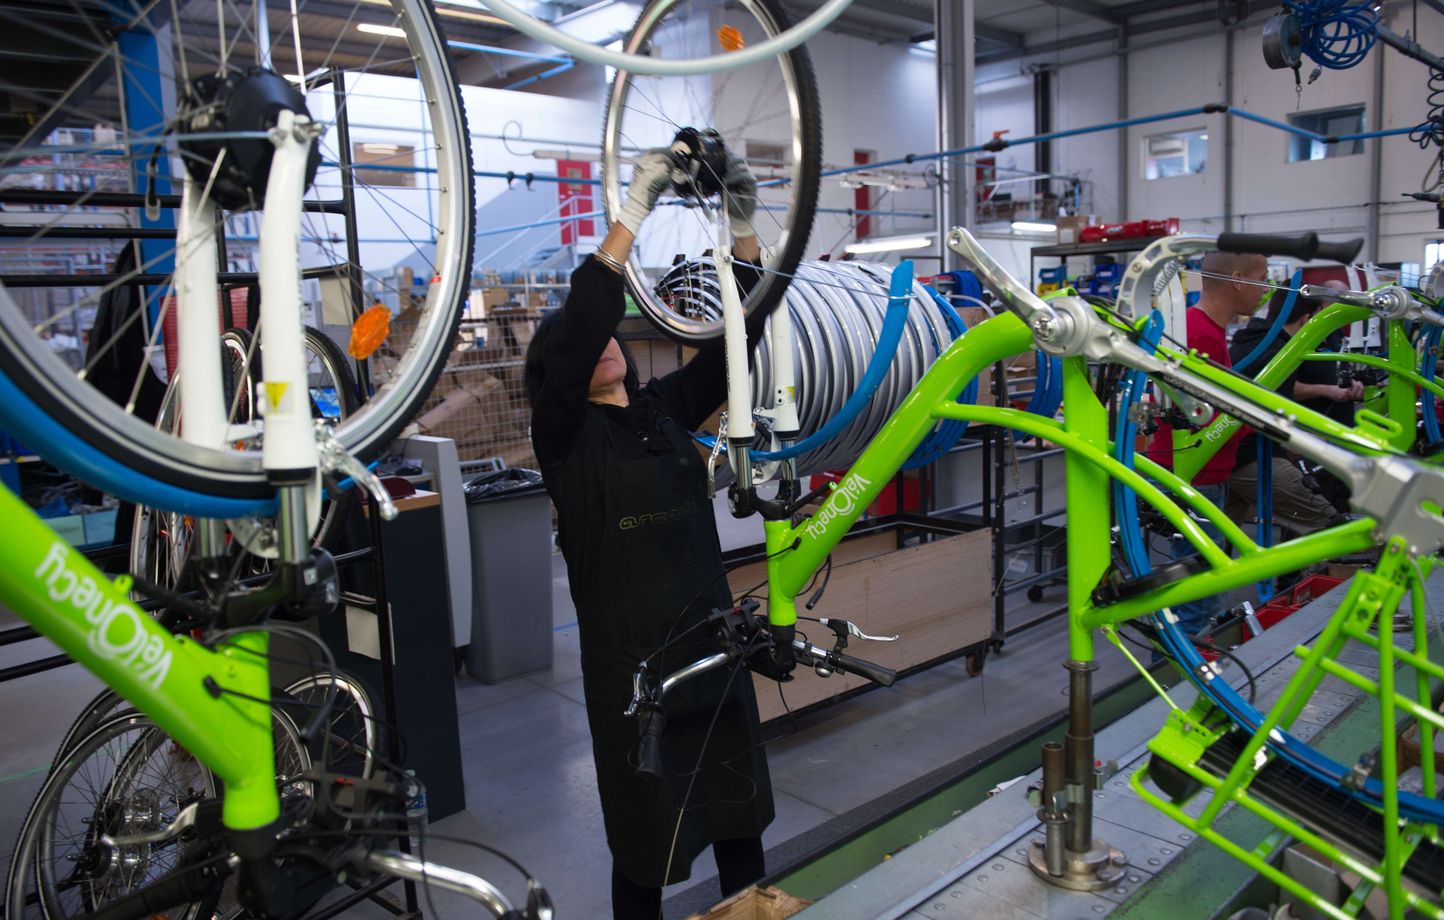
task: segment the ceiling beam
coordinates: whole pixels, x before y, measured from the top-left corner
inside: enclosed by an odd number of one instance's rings
[[[1025,36],[1021,33],[990,25],[985,23],[978,22],[974,24],[975,37],[980,40],[984,40],[1003,49],[1022,49],[1025,45]],[[919,32],[909,37],[909,42],[916,43],[933,40],[935,36],[934,30],[928,29]]]
[[[1114,13],[1123,20],[1131,19],[1132,17],[1192,6],[1197,6],[1207,0],[1134,0],[1134,2],[1125,3],[1112,8]]]
[[[1022,49],[1025,45],[1025,37],[1023,33],[1016,32],[982,22],[974,22],[974,32],[976,37],[1010,49]]]
[[[1051,5],[1081,13],[1106,22],[1121,24],[1125,17],[1115,8],[1107,6],[1095,0],[1046,0]]]

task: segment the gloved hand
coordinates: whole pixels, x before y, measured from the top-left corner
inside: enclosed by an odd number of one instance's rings
[[[726,171],[723,177],[723,184],[728,192],[727,205],[733,239],[751,238],[757,235],[754,219],[757,207],[757,180],[743,158],[734,152],[728,150]]]
[[[646,218],[654,208],[661,193],[667,188],[671,181],[673,162],[670,151],[665,148],[656,148],[646,152],[636,164],[626,198],[616,221],[622,224],[635,236]]]

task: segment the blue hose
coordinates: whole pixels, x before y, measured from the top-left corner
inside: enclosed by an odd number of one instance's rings
[[[763,462],[789,459],[815,449],[840,433],[858,416],[875,394],[893,361],[906,322],[911,296],[913,265],[912,260],[903,260],[892,272],[888,307],[875,351],[859,385],[836,415],[810,436],[779,451],[752,451],[752,458]],[[694,439],[711,449],[716,444],[716,436],[694,436]]]
[[[1285,5],[1297,12],[1303,43],[1302,52],[1317,64],[1329,69],[1341,70],[1351,68],[1363,60],[1377,40],[1378,15],[1372,2],[1351,3],[1346,0],[1312,0],[1308,2],[1291,2],[1285,0]]]
[[[1286,324],[1297,299],[1299,287],[1302,281],[1302,269],[1298,269],[1292,276],[1289,291],[1282,308],[1262,340],[1246,355],[1231,366],[1235,372],[1242,373],[1262,354],[1278,335]]]
[[[1114,479],[1112,483],[1113,496],[1119,525],[1120,540],[1136,576],[1151,572],[1151,564],[1138,520],[1136,493],[1120,480]],[[1115,456],[1129,469],[1133,469],[1135,455],[1133,444],[1136,437],[1136,424],[1133,418],[1133,410],[1139,403],[1146,384],[1146,375],[1141,371],[1133,371],[1125,377],[1123,398],[1115,424]],[[1143,329],[1139,343],[1151,353],[1155,350],[1163,331],[1163,318],[1156,309]],[[1124,521],[1133,523],[1129,527]]]
[[[1425,356],[1421,370],[1424,378],[1431,381],[1436,379],[1438,358],[1437,351],[1441,337],[1444,333],[1444,328],[1437,326],[1430,326],[1424,333]],[[1432,391],[1427,388],[1421,388],[1421,413],[1426,436],[1432,444],[1441,441],[1440,425],[1435,408],[1436,399]]]
[[[919,445],[901,468],[905,471],[927,465],[941,458],[966,432],[968,425],[967,421],[947,420],[935,428]],[[923,286],[940,312],[954,340],[962,336],[968,331],[965,321],[948,300],[931,287]],[[979,388],[978,378],[974,377],[959,395],[957,402],[964,404],[976,404]],[[947,346],[942,343],[936,343],[939,353]],[[971,272],[954,274],[971,276]]]
[[[1155,613],[1151,618],[1165,652],[1173,658],[1187,679],[1243,730],[1256,734],[1263,721],[1263,715],[1224,680],[1204,680],[1201,675],[1209,673],[1205,661],[1178,625]],[[1352,775],[1352,769],[1322,754],[1282,730],[1275,730],[1267,743],[1269,747],[1318,781],[1344,792],[1376,809],[1382,807],[1382,784],[1373,779],[1366,780],[1361,790],[1345,785],[1344,780]],[[1125,562],[1134,577],[1140,577],[1152,571],[1137,514],[1124,512],[1116,515]],[[1400,790],[1398,796],[1400,815],[1409,820],[1437,824],[1444,820],[1444,803]],[[1128,467],[1134,466],[1131,439],[1115,438],[1114,457]],[[1127,434],[1125,411],[1120,417],[1119,434]],[[1121,483],[1115,482],[1115,497]],[[1132,497],[1132,490],[1126,490],[1128,499]]]

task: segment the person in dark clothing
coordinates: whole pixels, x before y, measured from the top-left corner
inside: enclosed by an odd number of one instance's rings
[[[716,670],[677,686],[665,699],[666,729],[661,738],[663,777],[653,782],[637,776],[638,722],[624,716],[637,666],[646,658],[653,673],[664,675],[721,649],[720,639],[703,624],[712,609],[731,605],[702,459],[688,437],[726,398],[722,341],[704,347],[684,367],[645,384],[614,332],[625,311],[621,269],[639,227],[671,179],[666,151],[651,151],[638,163],[624,208],[597,252],[574,271],[566,304],[540,324],[526,356],[525,381],[532,408],[532,440],[547,489],[557,509],[558,543],[564,556],[579,624],[584,690],[607,840],[613,858],[612,915],[619,920],[654,920],[661,915],[661,886],[688,879],[695,856],[712,845],[723,896],[740,889],[765,874],[761,834],[774,818],[774,804],[750,673],[744,666]],[[760,249],[752,227],[756,182],[740,157],[730,155],[725,179],[737,259],[757,263]],[[748,317],[749,347],[761,338],[765,316]],[[756,279],[738,265],[738,283]]]
[[[1300,535],[1328,527],[1339,518],[1335,506],[1322,494],[1305,483],[1302,472],[1284,447],[1274,444],[1271,463],[1273,515],[1275,523]],[[1362,394],[1358,382],[1349,387],[1339,386],[1335,362],[1305,361],[1285,379],[1276,391],[1317,411],[1322,403],[1352,405]],[[1252,520],[1257,517],[1258,461],[1258,435],[1250,430],[1241,440],[1237,454],[1238,462],[1228,482],[1226,512],[1234,520]],[[1252,362],[1245,372],[1252,377],[1264,368],[1299,329],[1325,305],[1323,301],[1299,296],[1279,333]],[[1281,289],[1273,294],[1267,315],[1252,318],[1244,328],[1235,333],[1229,351],[1234,365],[1255,349],[1275,322],[1287,299],[1287,291]]]

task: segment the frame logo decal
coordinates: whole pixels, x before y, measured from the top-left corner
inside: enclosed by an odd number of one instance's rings
[[[45,584],[49,599],[58,604],[66,604],[83,613],[91,628],[87,637],[87,647],[99,657],[116,662],[135,671],[138,679],[157,690],[162,685],[172,663],[172,653],[164,647],[162,637],[146,630],[148,616],[129,603],[110,601],[91,577],[77,574],[66,564],[71,551],[64,542],[56,540],[34,575]]]
[[[858,500],[873,483],[861,475],[853,474],[845,478],[838,488],[834,490],[824,506],[813,519],[806,524],[805,529],[809,536],[815,539],[821,538],[826,532],[828,525],[834,520],[842,516],[850,514],[856,509]]]

